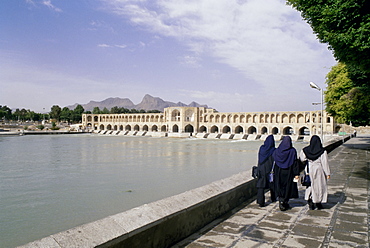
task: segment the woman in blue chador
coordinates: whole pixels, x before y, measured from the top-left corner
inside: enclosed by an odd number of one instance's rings
[[[298,182],[299,176],[299,167],[297,163],[297,153],[296,149],[292,146],[292,142],[290,136],[284,136],[281,143],[278,147],[273,153],[273,157],[275,162],[274,171],[274,178],[276,193],[279,199],[279,207],[282,212],[290,208],[288,202],[290,198],[298,198],[298,192],[297,183],[292,180],[296,179]]]
[[[264,143],[260,148],[258,154],[257,178],[257,203],[261,207],[265,207],[265,189],[270,189],[271,202],[276,202],[274,183],[269,181],[269,176],[273,166],[274,161],[272,155],[275,149],[275,141],[273,135],[269,135],[266,139]]]

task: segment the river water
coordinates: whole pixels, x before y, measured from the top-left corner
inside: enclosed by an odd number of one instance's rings
[[[260,141],[195,139],[111,136],[80,134],[78,135],[52,135],[0,136],[0,247],[14,247],[70,228],[115,214],[146,203],[154,201],[195,188],[249,169],[256,163],[258,147],[263,143]],[[304,145],[297,142],[294,146],[299,150]]]

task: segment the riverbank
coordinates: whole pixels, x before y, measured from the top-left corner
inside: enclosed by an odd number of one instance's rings
[[[41,131],[43,130],[37,131],[19,130],[8,130],[4,131],[0,131],[0,138],[3,134],[4,136],[13,135],[17,136],[30,135],[51,135],[70,134],[84,134],[88,133],[84,131],[79,131],[61,130],[49,130]]]

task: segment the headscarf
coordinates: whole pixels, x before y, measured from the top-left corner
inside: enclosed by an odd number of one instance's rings
[[[322,145],[320,138],[316,135],[313,135],[310,140],[310,145],[302,149],[308,159],[312,160],[316,160],[318,158],[323,154],[325,150]]]
[[[272,154],[276,148],[275,147],[275,142],[274,137],[273,135],[269,135],[264,142],[264,144],[259,148],[258,157],[258,164],[261,164],[265,162]]]
[[[274,152],[273,155],[272,155],[275,161],[276,165],[283,169],[289,168],[294,163],[297,158],[297,154],[296,149],[292,146],[292,142],[290,136],[284,136],[282,140],[282,141],[278,147]]]

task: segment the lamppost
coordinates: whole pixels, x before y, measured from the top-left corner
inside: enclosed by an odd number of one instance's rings
[[[321,94],[321,139],[322,143],[324,143],[323,134],[324,129],[323,126],[323,117],[324,119],[323,112],[323,91],[319,86],[312,82],[310,82],[310,86],[311,88],[319,90]]]

